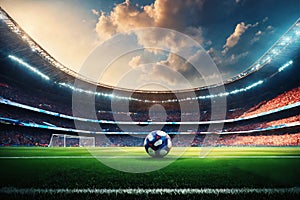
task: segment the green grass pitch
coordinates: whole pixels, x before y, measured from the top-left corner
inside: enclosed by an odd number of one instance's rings
[[[0,151],[0,186],[1,190],[0,197],[7,199],[19,199],[20,197],[32,199],[32,195],[36,198],[45,199],[75,198],[91,199],[106,199],[121,198],[123,194],[90,194],[87,198],[85,194],[34,194],[23,194],[5,193],[9,189],[33,188],[46,189],[143,189],[203,189],[207,188],[214,189],[272,188],[300,188],[300,147],[215,147],[203,158],[199,158],[202,148],[194,147],[188,148],[178,159],[174,159],[182,150],[182,148],[173,148],[168,156],[162,159],[152,159],[147,155],[142,147],[125,147],[121,148],[107,147],[89,149],[81,148],[68,148],[2,147]],[[299,193],[288,192],[288,194],[282,193],[266,193],[218,194],[218,199],[221,197],[226,199],[239,198],[255,199],[258,197],[264,199],[280,198],[280,196],[291,199],[299,197]],[[168,163],[166,167],[156,171],[143,173],[129,173],[116,170],[98,161],[103,160],[115,166],[134,166],[138,165],[153,166]],[[133,198],[145,199],[149,198],[162,199],[199,199],[199,195],[193,194],[160,194],[156,193],[151,195],[127,194]],[[200,198],[213,199],[217,198],[215,194],[202,194]]]

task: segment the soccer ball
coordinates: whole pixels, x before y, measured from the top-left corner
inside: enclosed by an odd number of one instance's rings
[[[172,146],[172,143],[169,135],[163,131],[157,130],[159,131],[153,131],[147,135],[147,136],[144,141],[144,146],[146,151],[151,157],[155,157],[160,158],[166,156],[169,152]]]

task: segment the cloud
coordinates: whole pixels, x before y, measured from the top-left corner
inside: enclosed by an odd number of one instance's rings
[[[153,65],[147,74],[144,74],[144,75],[140,77],[140,81],[143,82],[151,82],[151,81],[162,84],[162,85],[172,87],[172,88],[176,85],[181,82],[178,77],[179,74],[178,74],[171,70],[167,67],[162,65]]]
[[[142,76],[141,77],[141,82],[153,81],[159,83],[172,89],[172,90],[176,90],[190,88],[196,88],[200,86],[209,85],[219,83],[220,78],[220,74],[218,73],[213,73],[207,76],[205,76],[205,80],[200,74],[192,80],[187,78],[182,75],[184,74],[177,73],[171,70],[166,67],[158,66],[154,66],[150,72]],[[225,72],[222,76],[226,74]]]
[[[231,55],[229,61],[230,59],[230,63],[233,63],[231,64],[235,63],[242,58],[246,57],[249,53],[247,50],[246,52],[242,52],[242,53],[235,55],[237,54],[233,54]]]
[[[183,59],[175,54],[171,53],[170,53],[167,59],[162,61],[158,62],[159,65],[167,66],[171,69],[175,71],[180,71],[184,72],[184,71],[188,70],[189,66],[188,67],[189,63],[188,63]]]
[[[178,34],[175,34],[174,30],[188,35],[197,42],[201,44],[203,43],[202,29],[199,25],[200,15],[204,0],[188,0],[184,1],[180,0],[157,0],[153,3],[142,7],[134,4],[127,0],[125,2],[115,5],[111,12],[101,14],[96,25],[96,31],[101,41],[102,40],[106,40],[113,36],[114,34],[126,32],[140,28],[149,27],[157,27],[171,29],[171,31],[157,31],[157,29],[146,29],[142,31],[133,32],[136,36],[137,43],[146,49],[151,54],[158,55],[163,54],[166,59],[158,62],[154,62],[153,65],[141,63],[144,61],[143,56],[136,56],[132,57],[128,64],[129,67],[147,72],[143,79],[155,80],[160,79],[165,81],[170,85],[174,85],[177,81],[170,71],[181,74],[188,79],[193,79],[196,73],[194,67],[173,53],[184,52],[184,55],[193,55],[188,49],[190,45],[195,45],[195,43],[189,44],[190,40],[186,37],[182,37]],[[165,50],[165,53],[158,49],[148,48],[154,46]],[[167,52],[174,52],[172,53],[166,53]]]
[[[251,39],[250,43],[251,45],[259,41],[260,39],[260,37],[253,37],[255,38]]]
[[[192,87],[196,87],[202,84],[215,84],[220,82],[220,74],[212,67],[211,60],[207,54],[206,50],[198,50],[192,55],[185,59],[175,54],[170,53],[167,59],[157,62],[155,68],[148,71],[149,79],[150,77],[154,80],[160,78],[166,82],[171,85],[174,84],[174,74],[180,74],[181,79],[175,79],[178,83],[187,81]],[[168,68],[169,72],[167,74],[165,69],[158,66],[163,66]]]
[[[111,12],[107,13],[102,12],[96,25],[96,31],[101,41],[108,39],[114,35],[114,34],[121,33],[140,28],[149,27],[158,27],[176,30],[188,35],[202,45],[203,39],[202,30],[199,26],[200,14],[201,13],[204,0],[188,0],[184,1],[180,0],[157,0],[152,4],[141,7],[133,4],[128,0],[124,2],[116,5]],[[167,32],[162,33],[154,30],[149,29],[141,33],[136,34],[138,43],[143,47],[156,46],[173,51],[177,52],[186,45],[186,38],[176,38],[172,32],[167,33]],[[148,50],[156,53],[160,53],[159,51],[152,49]]]
[[[134,69],[140,66],[138,65],[141,65],[141,56],[135,56],[130,60],[129,65],[130,66]]]
[[[156,0],[153,4],[140,7],[134,5],[128,0],[124,2],[116,5],[110,13],[101,13],[101,15],[96,26],[96,31],[101,39],[106,39],[110,38],[113,34],[125,32],[133,29],[145,27],[159,27],[168,28],[183,32],[190,34],[196,38],[201,37],[202,30],[194,25],[200,20],[197,17],[197,13],[201,11],[204,0],[189,0],[185,1],[179,0]]]
[[[236,63],[241,59],[247,57],[249,53],[248,51],[242,52],[239,54],[232,54],[225,57],[218,51],[213,48],[210,48],[207,52],[212,58],[216,65],[223,65],[221,66],[226,67],[231,66]],[[224,72],[221,73],[224,74]]]
[[[251,45],[259,41],[262,35],[263,36],[265,33],[262,31],[260,30],[256,32],[254,38],[251,39],[250,43]]]
[[[257,22],[256,23],[251,25],[251,27],[256,27],[261,23]]]
[[[262,35],[264,33],[260,30],[254,34],[257,36]]]
[[[103,12],[99,18],[98,22],[96,26],[96,31],[101,39],[106,39],[110,38],[113,34],[124,32],[137,28],[150,26],[154,23],[152,15],[153,15],[152,11],[151,6],[145,6],[141,12],[137,7],[131,4],[129,0],[126,0],[125,2],[116,5],[111,12],[107,15]]]
[[[251,45],[257,42],[261,39],[261,37],[269,33],[273,33],[273,27],[271,25],[267,25],[269,26],[262,28],[265,30],[261,31],[263,30],[259,30],[255,33],[254,37],[250,40],[250,43]],[[265,20],[267,17],[262,21],[267,21]]]
[[[98,13],[100,12],[94,9],[91,10],[92,14],[93,14],[97,16],[101,15]]]
[[[269,19],[269,17],[265,17],[262,22],[264,23],[268,21]]]
[[[240,22],[242,23],[237,24],[233,33],[228,37],[224,46],[223,45],[223,49],[222,53],[225,54],[227,53],[229,49],[233,47],[239,42],[240,38],[245,31],[250,27],[252,26],[251,24],[247,24],[247,26],[244,22]]]
[[[216,51],[212,46],[207,52],[211,57],[216,64],[217,65],[219,65],[222,61],[221,57],[222,56],[218,55],[218,51]]]
[[[200,44],[204,43],[203,42],[203,38],[202,34],[203,32],[201,27],[187,27],[184,32],[184,33],[188,35]]]
[[[269,30],[269,31],[274,29],[273,26],[269,25],[269,27],[268,25],[266,29]]]

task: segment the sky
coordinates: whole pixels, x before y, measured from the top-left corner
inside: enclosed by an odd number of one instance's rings
[[[90,78],[109,85],[137,89],[160,89],[169,88],[184,89],[214,83],[217,71],[221,76],[225,80],[245,70],[267,50],[300,16],[300,0],[206,0],[149,0],[141,1],[135,0],[117,1],[95,0],[25,0],[0,0],[0,6],[9,13],[31,37],[60,62],[74,70],[81,73],[89,56],[103,44],[108,46],[116,45],[116,47],[106,49],[95,62],[92,72],[98,75]],[[102,61],[114,57],[118,49],[132,49],[138,46],[138,50],[123,54],[110,61]],[[164,35],[162,30],[149,31],[149,27],[163,28],[168,30]],[[191,39],[201,46],[200,50],[190,46]],[[215,71],[213,64],[208,62],[207,57],[208,55],[217,67]],[[148,47],[161,47],[163,51]],[[124,40],[124,42],[116,43],[116,39]],[[190,63],[197,61],[197,67]],[[103,63],[110,63],[105,67]],[[184,59],[180,55],[185,55]]]

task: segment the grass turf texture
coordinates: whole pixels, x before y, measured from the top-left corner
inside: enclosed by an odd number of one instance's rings
[[[108,167],[92,157],[90,152],[97,156],[108,156],[107,161],[121,165],[127,163],[134,165],[142,161],[142,163],[152,165],[156,163],[166,162],[183,149],[177,148],[173,148],[169,156],[163,159],[153,159],[147,156],[143,148],[136,147],[132,148],[96,148],[89,151],[84,148],[29,148],[19,147],[15,148],[5,147],[0,149],[0,178],[1,176],[0,188],[6,187],[25,188],[43,188],[47,189],[52,188],[100,188],[110,189],[127,188],[236,188],[283,188],[300,187],[300,158],[287,158],[283,157],[277,158],[251,158],[251,156],[300,156],[300,147],[290,147],[285,148],[269,147],[242,147],[238,148],[234,147],[221,147],[213,148],[204,160],[196,157],[200,155],[201,148],[190,148],[183,154],[183,158],[180,158],[166,167],[157,171],[137,174],[122,172],[116,170]],[[55,199],[81,197],[85,199],[99,199],[99,194],[84,195],[60,194],[52,196],[41,194],[37,198]],[[257,194],[244,194],[232,195],[229,194],[225,195],[218,195],[218,198],[233,198],[237,197],[251,199],[257,198]],[[187,198],[181,195],[167,194],[162,199]],[[273,198],[278,198],[281,194],[264,194],[259,197],[268,199]],[[141,196],[131,195],[132,198],[154,198],[159,199],[159,195],[153,195]],[[121,198],[123,195],[103,194],[101,198]],[[228,157],[224,158],[212,158],[212,156],[249,156],[249,158],[232,158]],[[0,194],[5,198],[19,199],[21,196]],[[10,157],[23,157],[28,157],[36,156],[38,157],[43,156],[46,158],[41,158],[13,159]],[[216,195],[209,194],[200,196],[210,199],[214,199]],[[284,194],[291,199],[298,197],[296,194]],[[196,195],[188,195],[188,199],[196,198],[199,199]],[[73,156],[88,156],[83,158],[74,158]],[[29,199],[33,197],[29,195],[23,195]],[[109,158],[109,156],[120,156],[116,158]],[[72,156],[72,157],[59,158],[61,156]],[[49,156],[56,156],[50,159],[46,159]]]

